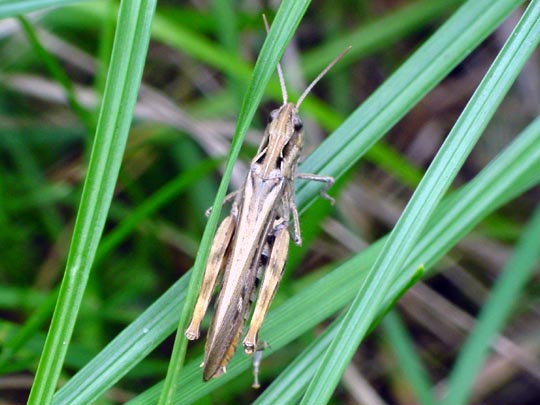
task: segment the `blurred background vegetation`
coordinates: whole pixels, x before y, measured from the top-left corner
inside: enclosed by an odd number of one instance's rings
[[[108,219],[91,273],[61,377],[64,384],[192,267],[206,220],[205,211],[213,202],[251,71],[265,37],[261,14],[273,19],[278,2],[159,1],[139,97]],[[0,402],[11,404],[26,402],[41,353],[68,254],[94,134],[112,46],[118,3],[113,1],[64,2],[59,8],[35,8],[23,18],[0,19],[0,268]],[[530,218],[540,194],[537,183],[490,215],[435,265],[431,274],[404,294],[393,313],[361,344],[334,395],[333,403],[418,403],[418,395],[397,352],[412,354],[413,363],[421,363],[434,394],[441,397],[451,369],[481,309]],[[334,190],[336,207],[319,200],[302,216],[304,246],[293,248],[274,308],[335,267],[391,231],[421,177],[526,7],[523,3],[385,135],[384,140],[341,178]],[[306,130],[306,156],[371,94],[465,1],[449,0],[312,1],[282,61],[292,99],[348,43],[354,50],[317,85],[302,112]],[[476,377],[470,403],[538,403],[540,396],[538,275],[512,300],[513,313],[493,342],[485,363]],[[454,182],[454,189],[469,182],[538,115],[540,103],[540,59],[537,51],[522,71]],[[100,398],[98,403],[123,403],[165,378],[173,341],[172,334]],[[268,113],[281,103],[274,81],[255,117],[231,180],[231,189],[237,188],[260,141]],[[262,371],[263,390],[325,328],[327,320],[263,360]],[[197,400],[201,403],[249,403],[261,393],[250,388],[252,373],[248,370]],[[203,342],[190,345],[188,360],[202,353]]]

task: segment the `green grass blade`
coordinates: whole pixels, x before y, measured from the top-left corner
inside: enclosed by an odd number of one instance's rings
[[[217,35],[222,45],[229,55],[233,55],[240,60],[240,53],[238,23],[238,17],[235,11],[236,3],[231,0],[212,0],[211,4],[212,8],[212,13],[216,23],[216,27]],[[231,89],[236,105],[240,106],[245,89],[241,80],[236,75],[228,74],[227,86]]]
[[[83,0],[20,0],[16,1],[10,0],[0,0],[0,18],[12,17],[34,11],[40,10],[51,7],[58,7],[82,1]]]
[[[95,123],[91,116],[81,105],[78,100],[74,90],[74,87],[69,77],[65,72],[58,61],[44,48],[39,39],[37,34],[30,23],[24,17],[20,16],[19,20],[23,29],[32,47],[37,55],[45,65],[52,76],[63,88],[69,105],[74,112],[85,126],[89,133],[94,132],[95,127]]]
[[[392,284],[415,245],[440,200],[483,131],[508,90],[540,39],[540,1],[532,2],[471,99],[433,161],[399,220],[348,311],[337,338],[333,341],[307,390],[302,403],[317,403],[329,400],[355,350],[360,343]]]
[[[467,2],[381,86],[358,108],[348,117],[346,121],[311,154],[301,166],[300,171],[309,173],[331,174],[335,177],[342,175],[362,156],[426,94],[443,78],[473,49],[522,1],[510,0],[480,0]],[[316,196],[317,185],[312,182],[302,182],[297,186],[296,199],[299,204],[307,206]]]
[[[55,310],[28,403],[37,404],[47,404],[51,402],[67,350],[90,271],[104,226],[114,190],[130,126],[150,37],[150,27],[155,6],[155,1],[144,1],[122,2],[119,16],[114,49],[104,99],[96,132],[96,136],[74,230],[65,272]]]
[[[172,333],[176,327],[179,319],[179,309],[184,304],[190,276],[189,274],[179,280],[140,316],[126,328],[111,342],[94,359],[72,378],[55,394],[53,403],[71,405],[92,403],[104,392],[143,359]],[[154,403],[159,399],[155,396]]]
[[[185,303],[182,309],[168,371],[159,401],[160,404],[170,404],[176,391],[184,361],[187,347],[187,339],[184,334],[201,284],[204,270],[213,237],[215,233],[221,209],[222,202],[225,196],[234,164],[238,156],[245,135],[251,123],[271,76],[274,72],[278,62],[309,4],[308,0],[296,0],[282,3],[273,22],[269,33],[258,58],[254,69],[252,78],[242,104],[225,171],[213,205],[213,209],[204,232],[194,266],[192,276]]]
[[[431,221],[424,236],[418,243],[415,252],[422,253],[412,255],[409,266],[414,266],[414,262],[422,262],[428,269],[448,251],[450,246],[455,245],[459,239],[471,231],[477,222],[477,218],[484,217],[495,210],[507,201],[511,200],[540,182],[540,172],[536,169],[540,159],[540,149],[535,146],[540,140],[540,119],[537,118],[524,130],[522,134],[493,161],[472,181],[444,199],[437,210],[441,214]],[[406,271],[399,277],[407,277]],[[448,239],[446,235],[454,235]]]
[[[319,336],[306,348],[303,353],[295,358],[289,365],[256,400],[253,404],[262,405],[267,405],[282,403],[287,404],[298,403],[306,387],[313,375],[310,371],[319,364],[322,357],[327,348],[336,335],[340,323],[343,317],[339,317]]]
[[[325,351],[335,336],[343,318],[344,314],[337,319],[300,354],[265,390],[257,399],[254,403],[258,405],[269,405],[279,403],[297,403],[314,373],[316,368],[319,364]],[[386,308],[380,313],[380,317],[373,322],[371,329],[375,328],[391,309],[403,294],[423,276],[424,272],[423,265],[416,272],[410,275],[411,277],[408,283],[400,285],[400,292],[391,300],[386,303]]]
[[[461,4],[465,0],[422,0],[407,3],[403,6],[374,21],[360,26],[353,31],[328,42],[305,54],[301,59],[305,74],[309,77],[315,77],[326,65],[325,61],[330,60],[338,54],[348,45],[353,45],[352,49],[340,62],[334,71],[341,69],[351,62],[385,48],[396,41],[419,29],[425,29],[426,24],[432,22],[434,18]]]
[[[395,363],[399,369],[398,376],[408,383],[410,389],[414,392],[419,403],[425,405],[436,404],[431,388],[432,384],[430,380],[427,372],[422,365],[421,360],[415,350],[413,342],[398,314],[394,311],[391,311],[382,322],[383,329],[387,338],[396,357]]]
[[[140,223],[165,205],[171,200],[202,177],[208,174],[211,170],[216,168],[218,161],[214,160],[207,160],[195,165],[189,170],[178,175],[133,210],[128,217],[103,238],[96,255],[95,266],[127,238]]]
[[[490,348],[492,341],[503,327],[517,301],[517,299],[529,280],[534,270],[538,268],[540,256],[540,205],[536,210],[517,244],[511,257],[504,267],[501,274],[477,319],[477,324],[464,345],[449,378],[447,389],[447,395],[443,401],[444,405],[467,404],[476,377],[482,366]]]

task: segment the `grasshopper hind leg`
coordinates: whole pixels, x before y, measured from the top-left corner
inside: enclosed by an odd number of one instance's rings
[[[243,341],[244,349],[247,354],[252,354],[257,348],[257,335],[274,296],[280,281],[287,257],[290,237],[287,227],[281,224],[275,229],[277,230],[268,261],[262,284],[259,289],[259,293],[248,331]]]
[[[253,355],[253,373],[254,381],[252,385],[252,388],[256,389],[260,388],[259,375],[260,365],[262,358],[263,352],[266,348],[270,347],[268,343],[263,341],[262,344],[259,344],[256,350]]]
[[[223,220],[216,233],[213,244],[211,248],[208,261],[200,291],[194,310],[192,320],[185,332],[186,337],[190,340],[196,340],[199,336],[200,325],[208,307],[218,276],[222,273],[226,260],[226,256],[228,249],[235,227],[235,218],[231,215]]]

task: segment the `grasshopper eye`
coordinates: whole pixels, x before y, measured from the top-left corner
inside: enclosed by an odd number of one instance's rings
[[[299,131],[303,128],[303,124],[302,120],[298,117],[293,117],[293,123],[294,129],[295,131]]]
[[[277,116],[279,112],[279,110],[277,109],[272,111],[271,111],[268,117],[268,123],[272,122]]]

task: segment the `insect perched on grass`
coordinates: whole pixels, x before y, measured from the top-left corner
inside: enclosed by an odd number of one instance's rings
[[[325,183],[320,195],[334,202],[325,192],[334,182],[333,178],[312,174],[296,173],[303,144],[302,122],[298,114],[299,107],[312,88],[350,48],[349,47],[331,62],[307,88],[295,104],[288,102],[283,74],[279,64],[277,69],[283,96],[283,105],[271,112],[261,145],[251,163],[249,171],[240,189],[226,196],[224,202],[232,201],[231,212],[220,225],[213,240],[200,292],[194,310],[192,320],[185,333],[189,341],[199,338],[200,324],[208,307],[218,276],[223,274],[223,279],[216,305],[215,313],[209,330],[205,349],[203,378],[205,382],[226,372],[226,367],[235,351],[247,317],[258,276],[262,280],[248,331],[243,341],[246,354],[253,354],[258,348],[258,333],[281,279],[289,248],[289,227],[292,216],[293,240],[298,246],[302,243],[297,209],[294,200],[294,178],[318,181]],[[254,385],[258,385],[257,376]]]

